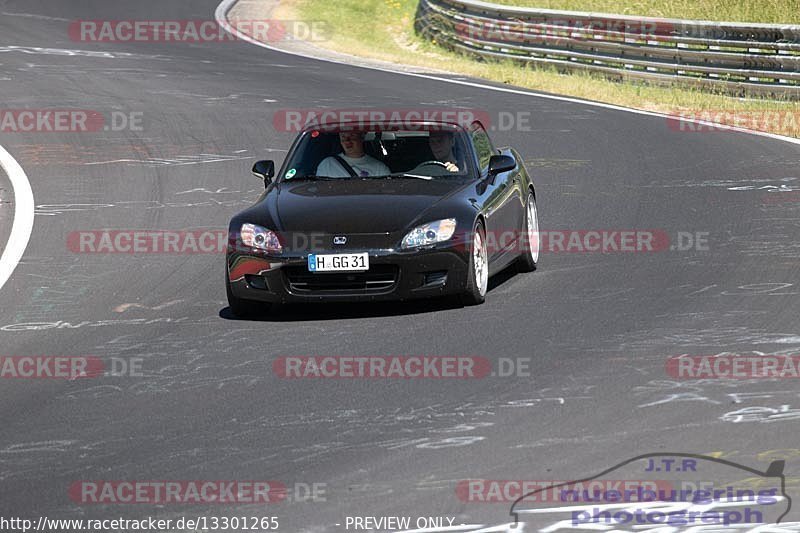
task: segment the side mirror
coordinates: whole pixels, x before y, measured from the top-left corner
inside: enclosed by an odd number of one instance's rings
[[[498,174],[512,170],[517,166],[515,159],[513,157],[506,155],[495,155],[490,158],[488,169],[489,176],[494,176]]]
[[[266,184],[270,183],[275,174],[275,166],[274,161],[268,160],[263,160],[255,163],[252,169],[253,175],[263,180]]]

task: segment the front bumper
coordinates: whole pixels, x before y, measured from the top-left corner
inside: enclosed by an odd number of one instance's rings
[[[363,273],[312,273],[308,271],[308,253],[286,253],[276,256],[263,255],[256,251],[229,251],[227,255],[227,271],[233,295],[241,299],[274,303],[345,301],[380,301],[425,298],[461,293],[466,286],[469,264],[469,255],[463,248],[451,243],[408,251],[373,249],[359,249],[316,251],[313,253],[369,253],[370,269]]]

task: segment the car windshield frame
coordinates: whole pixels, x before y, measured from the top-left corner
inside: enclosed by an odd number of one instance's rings
[[[334,181],[406,179],[418,179],[428,181],[453,180],[476,180],[480,178],[480,172],[468,132],[465,128],[457,124],[440,122],[413,122],[395,126],[391,125],[364,123],[318,124],[305,126],[294,141],[277,175],[276,183],[305,181],[307,180]],[[310,138],[315,132],[328,135],[355,131],[370,133],[419,133],[423,136],[432,131],[444,131],[456,136],[455,143],[459,143],[463,151],[462,157],[466,167],[465,172],[436,175],[421,174],[414,171],[416,167],[403,171],[390,169],[390,174],[371,176],[349,176],[345,177],[327,176],[318,176],[313,172],[290,174],[297,167],[296,163],[299,152],[306,150]]]

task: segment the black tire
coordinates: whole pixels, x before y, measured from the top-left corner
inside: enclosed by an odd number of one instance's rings
[[[528,228],[529,206],[532,205],[534,213],[537,218],[536,225],[538,231],[538,211],[535,200],[532,193],[529,193],[525,208],[525,214],[521,231],[524,238],[520,247],[521,253],[518,262],[518,268],[520,272],[532,272],[537,269],[538,261],[538,251],[536,260],[531,253],[534,246],[540,248],[541,244],[538,238],[533,242],[528,233]]]
[[[469,249],[470,253],[467,281],[464,291],[461,296],[462,303],[465,305],[479,305],[485,302],[486,291],[488,290],[488,275],[485,284],[482,291],[477,281],[476,276],[475,259],[476,237],[479,236],[484,250],[485,266],[488,273],[488,254],[486,251],[486,233],[482,223],[478,221],[475,226],[473,232],[472,242]]]
[[[272,310],[272,304],[252,301],[239,298],[233,295],[228,274],[226,269],[225,281],[227,297],[230,311],[233,316],[243,319],[251,318],[266,315]]]

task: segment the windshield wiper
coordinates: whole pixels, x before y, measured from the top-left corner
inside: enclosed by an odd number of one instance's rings
[[[396,174],[391,174],[387,176],[378,176],[376,177],[391,178],[410,178],[428,180],[432,180],[435,178],[431,176],[420,175],[407,173],[394,173]]]
[[[342,180],[365,179],[383,179],[392,178],[396,179],[403,178],[409,178],[427,180],[433,180],[435,177],[429,176],[412,174],[408,173],[394,173],[396,174],[374,176],[340,177],[309,175],[296,175],[290,178],[286,178],[286,181],[290,181],[307,180],[311,181],[326,180]]]
[[[301,175],[299,176],[297,175],[290,178],[286,178],[286,181],[308,180],[312,181],[323,180],[336,180],[341,178],[336,178],[328,176],[306,175]]]

